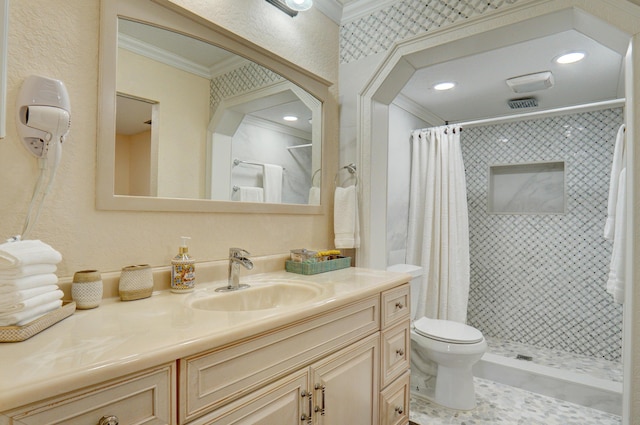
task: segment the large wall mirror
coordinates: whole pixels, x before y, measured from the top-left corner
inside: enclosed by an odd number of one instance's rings
[[[323,100],[327,96],[328,83],[189,13],[168,2],[144,0],[108,0],[102,2],[100,57],[100,102],[98,148],[97,206],[102,209],[235,212],[320,213],[320,189],[322,178]]]

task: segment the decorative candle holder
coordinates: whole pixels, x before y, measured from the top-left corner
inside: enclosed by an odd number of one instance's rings
[[[72,298],[76,303],[76,309],[90,309],[98,307],[102,299],[103,291],[103,284],[100,273],[96,270],[82,270],[84,271],[79,271],[74,274],[72,285]]]
[[[119,294],[122,301],[127,301],[140,299],[150,297],[153,291],[153,276],[151,267],[147,264],[135,265],[125,267],[122,269],[119,283]]]

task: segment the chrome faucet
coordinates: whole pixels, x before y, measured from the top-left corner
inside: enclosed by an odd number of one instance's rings
[[[250,271],[253,267],[253,263],[248,257],[250,253],[240,248],[230,248],[229,253],[228,280],[228,286],[217,288],[216,291],[220,292],[233,291],[249,287],[249,285],[239,283],[240,271],[240,265],[241,265]]]

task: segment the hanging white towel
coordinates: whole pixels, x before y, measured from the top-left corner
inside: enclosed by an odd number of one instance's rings
[[[58,264],[62,259],[61,254],[49,245],[38,240],[20,240],[22,241],[8,242],[0,245],[0,269],[10,269],[16,267],[34,264]]]
[[[619,193],[619,177],[621,172],[624,167],[625,150],[625,125],[622,124],[617,133],[614,149],[613,159],[610,178],[607,217],[604,230],[604,237],[608,240],[613,240],[614,236],[616,213],[617,197]]]
[[[312,186],[309,191],[309,195],[308,204],[311,205],[319,205],[320,203],[320,188],[313,186]]]
[[[622,304],[624,303],[625,281],[625,267],[626,221],[625,200],[626,178],[626,169],[623,168],[619,176],[617,199],[615,221],[614,235],[610,270],[606,287],[607,292],[612,295],[615,302]]]
[[[264,202],[264,192],[262,188],[256,187],[248,187],[242,186],[234,193],[238,200],[244,202]]]
[[[282,183],[283,169],[281,166],[272,164],[264,164],[263,169],[264,202],[271,203],[282,203]]]
[[[345,188],[341,187],[337,187],[335,192],[334,207],[334,218],[335,248],[339,249],[360,248],[359,221],[359,217],[357,193],[357,189],[354,185]]]

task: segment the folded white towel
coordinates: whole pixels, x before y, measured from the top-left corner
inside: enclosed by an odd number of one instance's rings
[[[272,164],[264,164],[263,169],[264,202],[269,203],[282,203],[282,181],[283,169],[281,166]]]
[[[236,192],[235,199],[244,202],[264,202],[264,192],[262,188],[256,187],[250,187],[240,186]]]
[[[26,310],[12,314],[0,317],[0,326],[22,326],[62,306],[62,300],[56,300],[49,303],[45,304]]]
[[[13,291],[4,293],[0,293],[0,311],[11,306],[40,295],[55,291],[60,288],[56,285],[47,285],[45,286],[37,287],[35,288],[17,291]]]
[[[8,280],[12,280],[34,275],[55,273],[58,267],[54,264],[30,264],[32,265],[27,265],[15,267],[8,269],[0,270],[0,282]]]
[[[608,199],[608,204],[607,217],[604,230],[604,238],[612,241],[614,237],[617,197],[619,193],[619,177],[621,172],[624,167],[625,155],[625,126],[623,123],[618,130],[614,147],[614,152],[610,177],[610,183]]]
[[[345,188],[341,187],[337,187],[335,192],[334,207],[334,218],[335,248],[340,249],[355,248],[359,248],[360,244],[359,225],[359,214],[358,207],[357,190],[356,186],[350,186]]]
[[[10,292],[25,290],[47,285],[54,285],[58,283],[58,277],[52,273],[36,275],[16,279],[0,280],[0,295]]]
[[[319,205],[320,203],[320,188],[313,186],[310,189],[309,193],[308,204],[311,205]]]
[[[0,318],[24,311],[32,309],[41,305],[49,303],[53,301],[61,299],[64,295],[62,291],[58,289],[51,291],[13,304],[5,303],[3,302],[0,306]]]
[[[39,264],[58,264],[62,259],[61,254],[49,245],[38,240],[20,240],[22,241],[7,242],[0,245],[0,268],[5,270],[26,265]]]
[[[625,205],[626,173],[626,169],[623,168],[619,176],[617,200],[615,222],[614,236],[610,269],[606,286],[607,292],[612,295],[615,302],[622,304],[625,298],[625,258],[626,252],[625,248],[626,240],[626,216]]]

